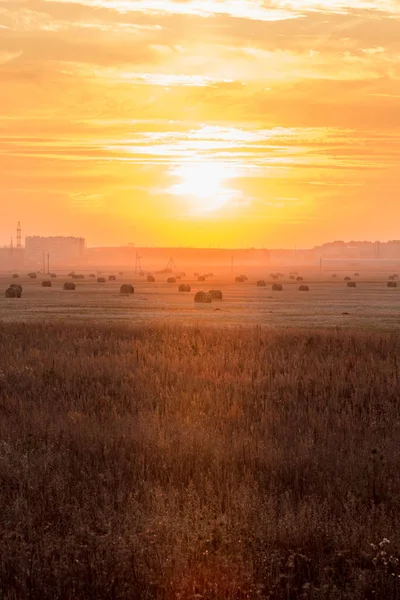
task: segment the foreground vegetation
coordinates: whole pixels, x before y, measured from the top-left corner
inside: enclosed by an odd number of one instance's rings
[[[399,374],[400,338],[388,334],[300,331],[270,332],[259,329],[135,328],[85,326],[0,324],[0,599],[215,599],[267,598],[271,600],[400,599],[400,557]]]

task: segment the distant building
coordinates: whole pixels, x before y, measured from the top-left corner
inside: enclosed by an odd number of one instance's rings
[[[60,236],[54,237],[28,236],[25,243],[25,259],[27,263],[41,267],[43,263],[43,254],[47,260],[48,253],[50,256],[51,265],[72,264],[83,262],[85,256],[86,242],[84,238],[74,237],[64,237]]]

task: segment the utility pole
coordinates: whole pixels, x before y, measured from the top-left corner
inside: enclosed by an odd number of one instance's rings
[[[50,274],[50,253],[47,253],[47,273]]]
[[[43,274],[45,274],[45,252],[43,249],[42,254],[42,262]]]

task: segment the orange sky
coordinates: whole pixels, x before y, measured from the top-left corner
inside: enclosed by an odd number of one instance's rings
[[[333,239],[400,239],[400,0],[131,0],[0,0],[0,243],[7,244],[19,218],[26,234],[84,235],[90,245],[135,243],[152,245],[245,246],[280,247],[309,246]]]

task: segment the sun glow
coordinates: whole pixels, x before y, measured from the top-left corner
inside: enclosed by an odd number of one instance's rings
[[[203,215],[216,212],[229,204],[238,194],[238,192],[225,186],[225,181],[235,176],[235,172],[232,167],[221,163],[202,162],[182,165],[173,170],[173,175],[179,178],[180,181],[172,186],[169,191],[175,195],[183,196],[189,203],[190,212],[194,214]]]

